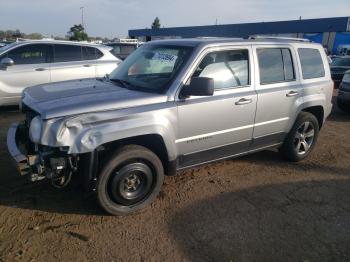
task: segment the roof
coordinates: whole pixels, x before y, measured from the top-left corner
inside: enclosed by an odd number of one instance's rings
[[[173,45],[190,46],[195,47],[201,45],[206,45],[227,44],[255,44],[259,43],[264,44],[289,43],[311,43],[302,41],[306,39],[286,39],[280,38],[270,39],[272,38],[266,39],[260,38],[254,39],[232,38],[226,38],[215,37],[211,38],[193,38],[177,39],[157,40],[145,43],[145,44],[150,45],[155,45],[159,44],[164,45]]]
[[[207,36],[234,37],[248,37],[249,35],[262,34],[272,34],[295,33],[308,33],[331,32],[341,32],[350,31],[349,17],[335,17],[331,18],[308,19],[298,20],[281,21],[271,22],[248,23],[236,24],[212,25],[203,26],[183,27],[178,27],[154,29],[141,29],[129,30],[129,37],[150,36],[178,36],[188,38],[188,37]]]
[[[137,44],[138,43],[134,43],[128,42],[130,43],[124,42],[106,42],[108,43],[104,43],[104,45],[111,46],[136,46]]]

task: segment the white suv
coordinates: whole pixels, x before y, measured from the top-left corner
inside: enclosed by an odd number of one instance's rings
[[[110,52],[111,48],[105,46],[93,44],[51,40],[31,40],[12,43],[0,48],[0,106],[9,105],[15,105],[19,103],[22,91],[25,87],[52,82],[56,82],[77,79],[101,77],[111,72],[121,61]]]

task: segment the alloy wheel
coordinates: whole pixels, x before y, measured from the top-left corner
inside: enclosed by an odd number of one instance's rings
[[[313,143],[315,134],[315,130],[314,126],[312,122],[306,121],[307,122],[302,123],[297,130],[294,140],[294,146],[296,151],[298,155],[303,155],[307,153],[311,147]]]

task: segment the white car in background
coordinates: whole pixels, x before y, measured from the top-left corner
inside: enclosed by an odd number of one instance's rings
[[[0,106],[11,105],[18,105],[20,101],[23,89],[27,87],[47,83],[78,79],[102,77],[108,74],[120,64],[121,60],[116,57],[110,52],[112,48],[106,46],[86,43],[66,41],[48,40],[31,40],[17,42],[4,46],[0,48]]]

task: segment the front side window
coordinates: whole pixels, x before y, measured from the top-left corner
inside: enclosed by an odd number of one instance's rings
[[[120,46],[117,46],[113,47],[112,51],[111,49],[112,54],[116,55],[120,55],[121,53],[121,47]]]
[[[132,53],[132,52],[136,50],[136,45],[114,45],[112,51],[111,50],[112,54],[113,54],[117,56],[120,55],[128,55]]]
[[[82,47],[77,45],[56,44],[55,44],[54,47],[54,62],[62,62],[81,61],[82,59]]]
[[[323,77],[325,76],[325,72],[323,62],[319,50],[310,48],[300,48],[299,50],[298,48],[299,57],[301,64],[303,79],[309,79]],[[333,65],[334,61],[332,64]]]
[[[222,89],[243,86],[249,85],[249,65],[248,50],[231,50],[227,51],[223,51],[213,52],[206,55],[196,69],[193,77],[208,77],[214,79],[214,89]]]
[[[17,42],[13,42],[13,43],[8,44],[1,47],[0,48],[0,52],[3,52],[19,44]]]
[[[295,80],[295,76],[294,71],[293,62],[290,50],[286,48],[262,48],[257,50],[258,60],[259,64],[260,78],[260,84],[266,84],[280,82],[290,81]]]
[[[193,47],[181,46],[149,45],[145,45],[135,51],[120,65],[110,74],[110,80],[119,82],[128,88],[152,92],[156,92],[160,93],[166,91],[170,83],[175,77],[192,52]]]
[[[132,45],[124,45],[126,46],[121,46],[120,51],[121,54],[129,54],[136,50],[136,46]]]
[[[31,44],[29,45],[21,46],[17,48],[13,49],[7,53],[7,57],[12,59],[13,60],[15,65],[30,64],[36,64],[47,63],[48,61],[48,45],[42,44]]]

